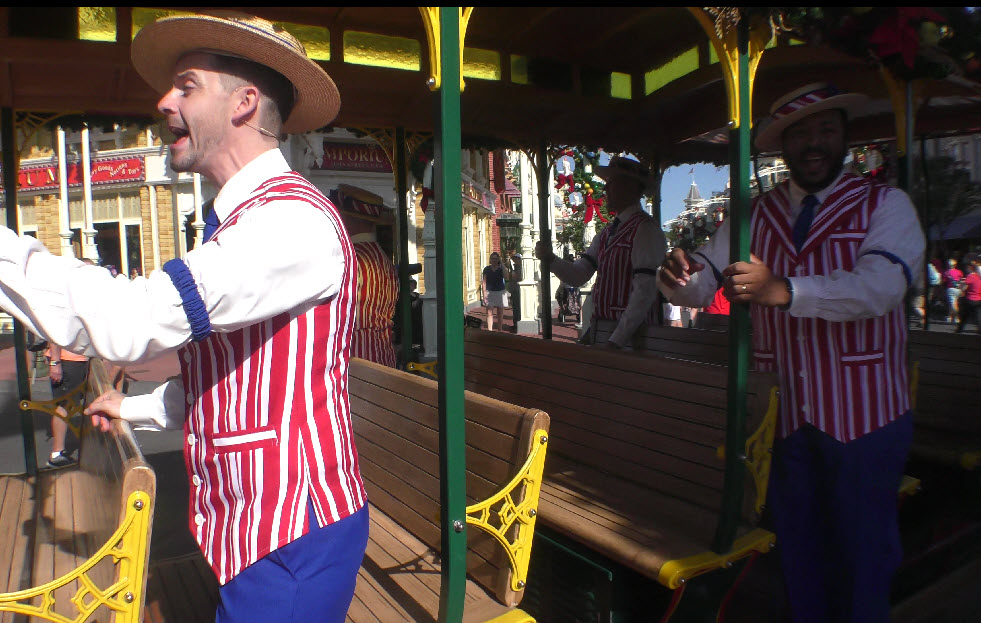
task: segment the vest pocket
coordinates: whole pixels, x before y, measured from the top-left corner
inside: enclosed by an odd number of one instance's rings
[[[221,433],[214,435],[212,443],[216,454],[220,455],[235,452],[241,452],[254,451],[278,445],[278,435],[274,426],[265,426],[252,429]]]
[[[775,361],[775,353],[771,351],[755,349],[752,352],[755,370],[762,372],[772,372],[776,370]]]

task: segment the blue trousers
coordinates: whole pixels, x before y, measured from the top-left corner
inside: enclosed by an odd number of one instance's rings
[[[912,437],[912,415],[907,413],[888,425],[848,443],[843,443],[812,426],[805,425],[786,438],[775,443],[768,497],[791,613],[795,623],[842,622],[885,623],[889,621],[889,597],[891,580],[903,557],[898,525],[897,495]]]
[[[310,508],[311,528],[306,535],[268,554],[248,567],[219,589],[219,602],[215,623],[240,623],[261,621],[265,623],[295,623],[306,622],[344,623],[353,596],[357,575],[363,559],[368,537],[368,506],[354,514],[322,528],[318,527]]]

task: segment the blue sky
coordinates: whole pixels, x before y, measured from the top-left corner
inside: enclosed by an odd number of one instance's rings
[[[702,197],[710,197],[713,192],[724,190],[729,177],[728,166],[717,167],[709,164],[696,164],[672,167],[665,170],[662,180],[662,190],[661,219],[662,223],[676,217],[684,208],[683,201],[687,195],[691,184],[692,178],[690,171],[694,168],[694,178]]]

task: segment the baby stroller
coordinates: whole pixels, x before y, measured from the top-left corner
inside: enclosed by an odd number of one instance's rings
[[[565,322],[567,318],[574,317],[578,323],[581,321],[581,309],[579,288],[564,284],[560,284],[555,293],[556,299],[559,306],[558,317],[558,322]]]

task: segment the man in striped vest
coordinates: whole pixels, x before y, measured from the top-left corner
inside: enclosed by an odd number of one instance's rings
[[[558,258],[548,241],[538,241],[535,251],[536,258],[549,261],[549,270],[567,284],[578,287],[585,283],[597,272],[597,278],[592,292],[593,311],[590,332],[595,342],[614,349],[637,345],[635,338],[640,328],[657,322],[656,300],[657,296],[656,271],[664,256],[667,241],[660,227],[642,208],[640,202],[644,194],[650,191],[656,181],[647,168],[633,158],[614,156],[607,166],[595,167],[596,175],[605,180],[608,209],[618,215],[594,240],[580,259],[573,261]],[[595,340],[598,333],[610,336],[600,341]]]
[[[164,18],[143,28],[132,43],[132,62],[143,78],[163,95],[158,105],[173,137],[168,158],[174,171],[202,173],[219,188],[213,211],[221,223],[206,227],[204,244],[140,281],[115,280],[105,270],[47,254],[38,242],[0,228],[0,305],[39,333],[70,350],[121,362],[141,361],[169,351],[178,351],[182,377],[145,396],[124,398],[116,392],[99,397],[86,411],[105,428],[108,416],[184,429],[184,452],[190,485],[189,528],[221,584],[217,621],[344,621],[369,532],[366,501],[353,440],[348,393],[348,362],[356,299],[356,258],[335,208],[314,186],[290,169],[278,147],[284,133],[311,131],[333,121],[341,102],[333,81],[290,34],[267,21],[237,13],[222,13]]]
[[[335,204],[338,208],[346,229],[352,240],[357,258],[358,293],[357,298],[357,314],[352,343],[351,357],[358,357],[393,368],[398,365],[393,342],[393,322],[399,295],[399,278],[398,271],[390,256],[378,242],[377,228],[380,223],[390,225],[393,221],[391,210],[385,206],[382,198],[366,190],[341,183],[331,196],[336,197]]]
[[[781,387],[779,423],[767,503],[776,533],[793,621],[888,621],[890,581],[901,560],[896,497],[912,435],[903,300],[923,262],[925,240],[914,208],[905,192],[842,171],[847,149],[847,119],[863,107],[864,96],[840,93],[830,84],[811,84],[777,100],[755,142],[762,152],[782,151],[792,177],[754,201],[751,216],[751,261],[729,264],[729,228],[727,220],[708,244],[689,256],[677,248],[665,259],[658,284],[672,302],[697,306],[706,305],[720,285],[731,302],[751,305],[755,368],[779,374]]]

